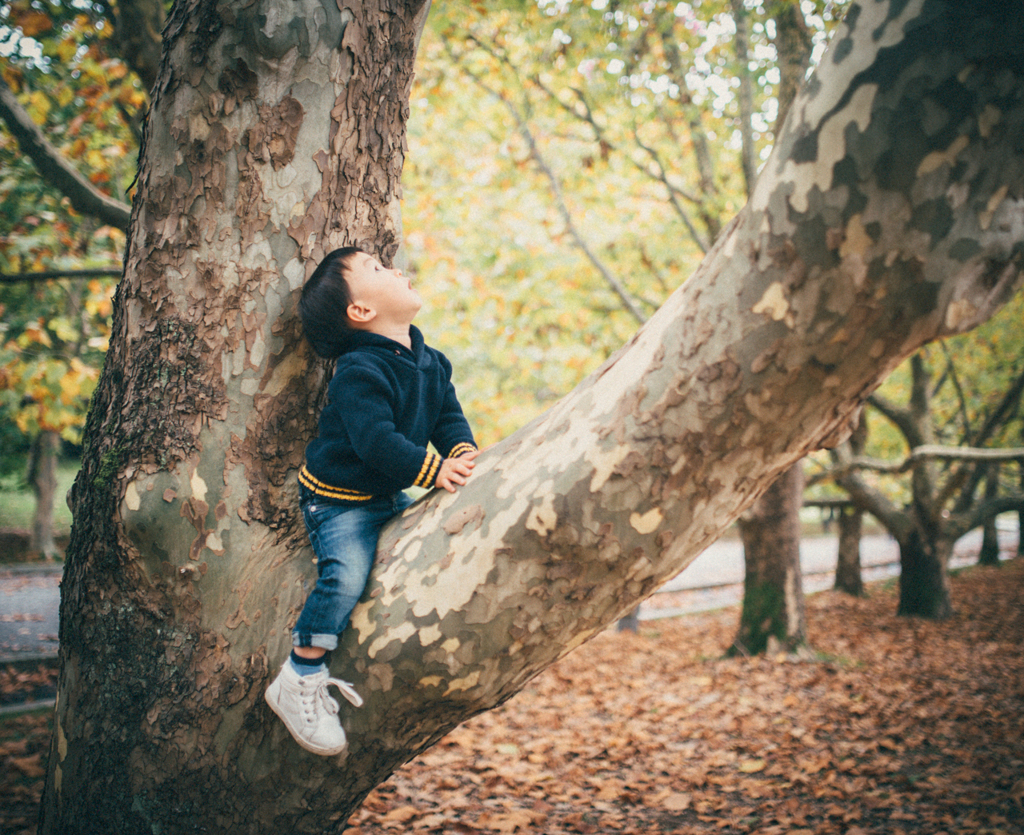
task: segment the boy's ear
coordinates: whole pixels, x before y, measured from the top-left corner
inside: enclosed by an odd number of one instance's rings
[[[372,307],[356,302],[351,302],[346,311],[349,319],[353,324],[361,325],[369,324],[376,316],[376,312]]]

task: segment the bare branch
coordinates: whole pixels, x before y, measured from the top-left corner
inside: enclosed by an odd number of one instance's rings
[[[983,500],[971,507],[970,511],[957,518],[951,520],[956,533],[965,533],[982,526],[987,522],[1005,512],[1024,511],[1024,495],[1013,495],[993,498]]]
[[[72,270],[35,271],[31,272],[10,274],[0,274],[0,284],[30,283],[63,278],[70,279],[112,278],[120,278],[123,272],[123,266],[115,265],[107,268]]]
[[[669,182],[667,172],[660,156],[655,149],[644,144],[640,138],[638,131],[634,127],[634,139],[637,145],[650,156],[656,167],[656,172],[646,172],[665,186],[672,206],[686,227],[691,237],[703,253],[707,253],[709,245],[701,236],[690,219],[688,214],[676,198],[677,191]]]
[[[879,490],[867,484],[861,476],[859,471],[851,466],[853,460],[851,443],[847,442],[832,450],[832,458],[838,465],[832,472],[835,480],[848,494],[858,508],[873,515],[891,532],[899,538],[906,535],[912,523],[893,502]]]
[[[899,462],[860,456],[852,458],[842,469],[851,470],[867,470],[896,474],[908,471],[919,461],[927,459],[941,459],[986,462],[1024,460],[1024,448],[991,449],[967,447],[947,447],[935,445],[925,445],[914,448],[904,460]],[[834,477],[838,475],[838,470],[833,472]]]

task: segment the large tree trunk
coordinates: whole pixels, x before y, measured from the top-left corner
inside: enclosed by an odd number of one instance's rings
[[[802,503],[803,479],[801,465],[797,464],[782,474],[739,520],[745,559],[744,595],[738,632],[731,651],[746,654],[757,654],[765,651],[774,638],[782,648],[792,651],[806,642],[806,624],[800,560],[800,526],[799,511]]]
[[[88,423],[83,466],[74,490],[75,522],[64,582],[60,638],[62,663],[56,727],[41,832],[323,831],[349,798],[350,777],[338,783],[335,763],[307,784],[303,758],[261,701],[269,669],[280,664],[311,567],[293,481],[326,384],[325,369],[302,344],[295,309],[298,289],[324,253],[344,244],[362,245],[389,261],[398,248],[400,183],[409,89],[425,5],[268,0],[259,4],[194,0],[177,3],[164,33],[164,54],[146,130],[123,281],[118,290],[109,352]],[[334,788],[308,817],[299,811],[328,775]]]
[[[175,4],[151,115],[111,346],[87,429],[88,446],[74,496],[76,521],[62,590],[61,677],[41,832],[323,832],[337,830],[371,787],[467,717],[501,703],[544,667],[607,626],[691,561],[782,473],[821,443],[839,441],[863,400],[899,361],[928,339],[972,327],[992,314],[1021,282],[1020,201],[1024,170],[1016,145],[1024,128],[1022,11],[1017,5],[920,2],[857,5],[820,75],[798,99],[752,199],[693,276],[621,351],[550,412],[480,456],[472,482],[456,494],[431,494],[384,530],[369,587],[332,661],[332,672],[355,682],[367,704],[343,717],[352,747],[342,760],[314,757],[297,747],[261,700],[270,673],[287,655],[290,628],[314,569],[295,510],[293,476],[312,427],[325,374],[300,344],[294,309],[296,291],[323,251],[343,242],[362,242],[390,258],[398,241],[397,196],[407,92],[421,9],[264,0],[260,7],[197,0]]]

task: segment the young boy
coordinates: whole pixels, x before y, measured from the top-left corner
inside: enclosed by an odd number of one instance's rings
[[[305,464],[300,472],[300,506],[317,560],[318,580],[305,603],[292,634],[293,651],[264,697],[301,747],[321,755],[339,755],[348,745],[338,717],[339,704],[327,693],[331,683],[357,708],[363,700],[349,683],[328,677],[325,655],[335,647],[364,588],[374,559],[379,531],[385,523],[412,503],[402,490],[408,486],[440,487],[452,492],[467,482],[478,451],[451,382],[452,365],[441,353],[425,345],[412,321],[423,302],[402,271],[384,268],[374,257],[356,248],[342,248],[327,255],[304,286],[299,306],[306,338],[319,356],[337,361],[316,438],[307,445]],[[441,455],[426,450],[429,441]]]

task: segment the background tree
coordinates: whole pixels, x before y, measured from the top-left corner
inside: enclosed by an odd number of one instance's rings
[[[864,592],[860,555],[860,544],[862,535],[864,511],[856,504],[844,502],[838,510],[838,537],[837,564],[834,582],[834,589],[855,596],[862,596]],[[860,419],[849,440],[843,443],[848,445],[848,455],[857,457],[863,453],[867,438],[867,419]]]
[[[0,435],[0,459],[8,473],[26,467],[28,481],[37,498],[29,545],[31,551],[52,559],[58,551],[54,538],[53,513],[57,490],[56,467],[62,441],[78,445],[87,407],[97,380],[109,330],[112,289],[108,282],[95,281],[84,284],[54,284],[3,289],[0,311],[0,410],[10,430]],[[40,309],[50,311],[49,316],[39,316]]]
[[[7,130],[0,133],[0,272],[6,277],[72,272],[119,264],[129,209],[120,197],[133,177],[137,133],[147,98],[125,63],[111,56],[112,27],[110,16],[129,14],[130,2],[115,9],[98,5],[15,2],[0,7],[0,42],[4,55],[0,73],[0,116]],[[33,286],[5,281],[0,289],[0,414],[4,423],[18,430],[2,435],[4,467],[27,470],[37,498],[30,548],[51,557],[56,553],[52,522],[56,483],[53,477],[59,438],[76,443],[106,345],[113,285],[111,281],[55,282]]]
[[[979,565],[996,566],[1000,561],[1000,551],[995,514],[986,519],[982,525],[983,533],[982,541],[979,553]],[[999,490],[999,463],[991,463],[985,468],[984,485],[984,502],[990,502],[997,497]]]
[[[287,652],[288,626],[312,571],[294,510],[293,481],[327,376],[301,345],[294,309],[298,287],[323,252],[341,243],[364,243],[391,260],[398,246],[397,206],[410,75],[424,8],[217,4],[178,3],[171,17],[141,164],[125,276],[119,287],[110,350],[90,416],[83,467],[74,492],[76,519],[62,593],[61,678],[42,831],[224,830],[318,832],[338,827],[374,784],[463,719],[505,700],[541,669],[609,624],[692,559],[775,479],[813,448],[842,439],[866,397],[900,360],[931,338],[971,328],[991,315],[1022,282],[1016,198],[1024,189],[1024,165],[1015,151],[1024,118],[1020,97],[1024,14],[1003,4],[872,3],[856,7],[833,52],[796,103],[747,209],[725,231],[701,267],[620,352],[541,418],[481,456],[473,482],[456,495],[432,495],[386,529],[371,585],[333,662],[333,672],[360,682],[367,706],[345,719],[352,746],[344,763],[308,756],[289,742],[260,699],[269,674]],[[935,227],[925,221],[937,199],[947,212]],[[131,676],[110,675],[126,657],[134,660]]]
[[[800,556],[801,525],[800,512],[803,502],[803,466],[801,461],[779,477],[737,521],[744,549],[744,593],[737,636],[730,651],[757,654],[777,645],[791,652],[806,642],[806,629]],[[780,129],[809,64],[813,46],[798,2],[775,1],[769,5],[773,18],[780,85],[775,132]],[[742,154],[744,178],[749,196],[753,188],[755,173],[752,121],[753,99],[749,47],[750,18],[742,0],[732,0],[733,15],[736,22],[736,52],[739,65]]]
[[[970,343],[958,341],[943,351],[932,347],[915,355],[901,372],[910,375],[905,383],[896,374],[885,389],[905,392],[906,405],[895,404],[882,390],[867,401],[898,432],[907,450],[926,452],[929,447],[948,447],[942,457],[927,453],[909,458],[906,463],[878,459],[854,457],[848,449],[840,457],[841,465],[835,480],[859,507],[873,515],[900,544],[900,614],[941,618],[953,613],[946,568],[954,544],[962,535],[1004,512],[1019,509],[1024,496],[1010,484],[1001,496],[994,488],[979,498],[978,489],[998,453],[958,456],[957,447],[1000,447],[1013,442],[1019,423],[1019,405],[1024,387],[1024,373],[1019,368],[1021,299],[1016,299],[1005,313],[984,327]],[[910,470],[904,492],[894,491],[866,475],[871,470],[879,473]]]
[[[431,279],[425,320],[467,371],[465,402],[493,441],[524,425],[593,371],[682,282],[745,200],[736,141],[740,117],[730,80],[736,75],[729,4],[717,2],[695,5],[662,2],[641,4],[587,5],[524,4],[433,10],[424,38],[411,105],[410,160],[404,179],[405,226],[410,262]],[[768,22],[760,15],[752,27],[752,61],[755,65],[754,149],[760,162],[771,142],[778,76]],[[821,3],[814,18],[818,38],[835,22]],[[493,329],[498,343],[481,344],[478,333]]]

